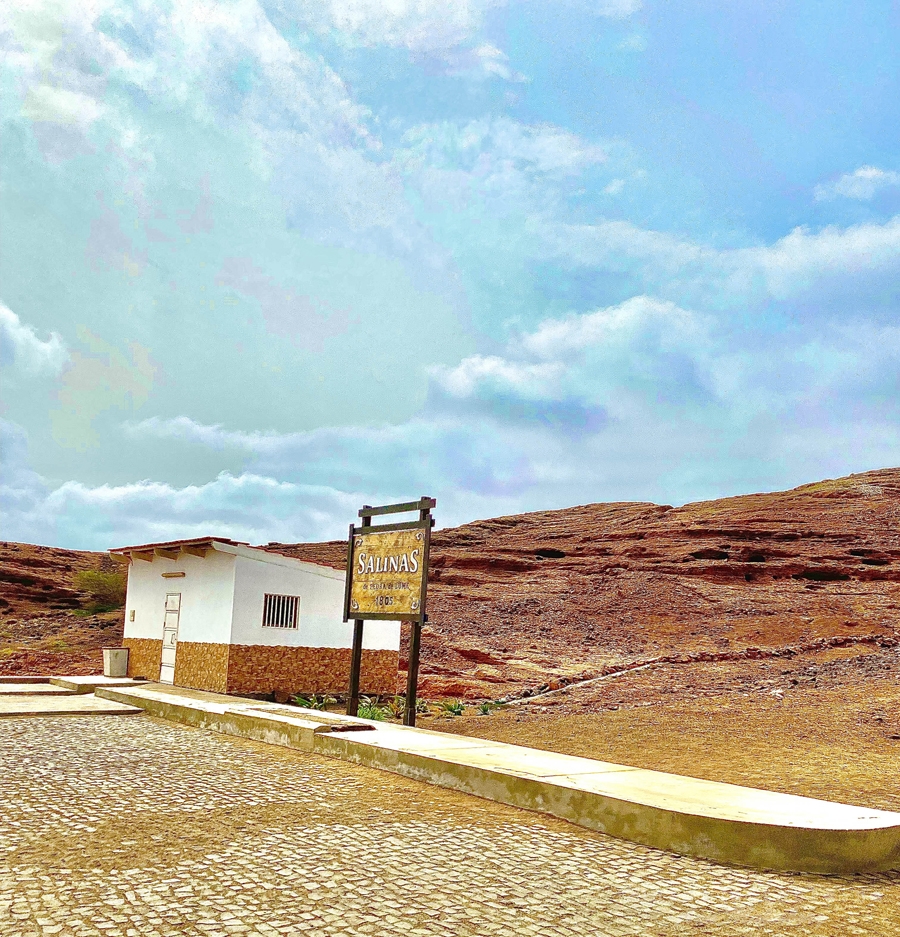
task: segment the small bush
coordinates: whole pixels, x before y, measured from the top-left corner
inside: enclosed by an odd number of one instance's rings
[[[446,700],[439,703],[441,712],[446,715],[455,716],[459,716],[463,714],[465,710],[465,706],[463,702],[459,700]]]
[[[122,607],[125,601],[126,587],[125,575],[118,571],[87,570],[77,572],[73,578],[75,588],[90,595],[93,600],[90,611],[95,612],[109,611]]]
[[[381,706],[376,702],[367,697],[361,697],[357,715],[361,718],[384,722],[389,714],[388,708]]]
[[[484,701],[479,704],[478,709],[479,714],[484,715],[490,715],[494,708],[493,704],[487,701]]]

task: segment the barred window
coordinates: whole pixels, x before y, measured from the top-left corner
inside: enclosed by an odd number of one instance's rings
[[[298,625],[300,596],[265,594],[264,601],[262,624],[264,627],[287,628],[297,629]]]

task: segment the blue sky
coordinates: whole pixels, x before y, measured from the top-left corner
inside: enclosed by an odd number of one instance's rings
[[[584,0],[167,0],[25,0],[1,14],[2,171],[0,297],[3,538],[89,548],[212,533],[255,542],[340,537],[360,504],[434,495],[441,523],[604,500],[688,501],[785,486],[900,463],[900,12],[895,3]]]

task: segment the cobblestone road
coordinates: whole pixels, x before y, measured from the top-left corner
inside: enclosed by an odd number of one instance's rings
[[[674,856],[591,833],[558,821],[410,781],[386,773],[138,716],[15,718],[0,719],[0,937],[222,935],[435,935],[521,935],[599,937],[702,935],[812,935],[828,937],[900,934],[900,873],[840,878],[756,873]]]

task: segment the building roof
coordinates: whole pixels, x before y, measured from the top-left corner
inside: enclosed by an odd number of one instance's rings
[[[131,562],[136,557],[147,561],[159,556],[175,560],[180,552],[191,553],[198,551],[215,550],[236,555],[241,555],[264,562],[275,562],[280,565],[308,567],[313,571],[331,578],[343,578],[344,574],[327,565],[308,560],[301,560],[276,550],[271,546],[257,547],[251,546],[247,543],[220,537],[198,537],[113,548],[108,551],[111,555]]]
[[[187,546],[214,548],[214,543],[221,543],[234,546],[241,546],[253,548],[246,542],[241,542],[222,537],[201,537],[178,540],[156,542],[110,549],[109,553],[122,554],[134,552],[148,552],[155,549],[174,549]]]

